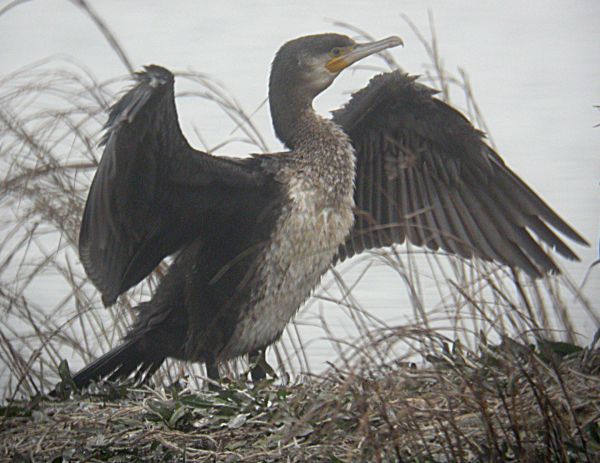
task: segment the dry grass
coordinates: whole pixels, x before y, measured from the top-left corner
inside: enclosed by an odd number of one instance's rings
[[[1,238],[0,243],[0,385],[7,400],[0,423],[0,459],[18,461],[66,459],[96,461],[182,460],[201,461],[596,461],[600,451],[599,350],[576,348],[577,335],[568,314],[574,304],[598,326],[598,316],[567,277],[551,277],[534,283],[493,264],[471,263],[405,247],[377,254],[376,261],[390,267],[398,276],[398,289],[409,292],[413,323],[392,327],[362,308],[349,281],[334,270],[332,282],[311,301],[332,299],[355,325],[359,341],[334,340],[339,361],[320,377],[298,376],[298,363],[308,370],[303,340],[296,325],[290,324],[285,341],[274,348],[279,377],[292,379],[291,384],[264,384],[253,389],[237,379],[217,393],[202,393],[202,370],[198,366],[169,363],[156,375],[156,389],[133,390],[113,385],[99,386],[98,394],[76,395],[72,400],[60,401],[40,395],[58,381],[57,367],[63,357],[82,364],[117,343],[131,321],[131,307],[151,293],[163,267],[111,309],[102,310],[98,293],[87,280],[77,260],[76,239],[85,196],[100,155],[97,144],[108,106],[125,80],[98,82],[92,73],[71,62],[38,63],[0,79]],[[238,138],[264,151],[265,143],[249,116],[228,93],[201,74],[181,73],[177,76],[188,88],[180,97],[202,98],[216,104],[231,117]],[[442,65],[435,35],[425,38],[416,29],[432,61],[423,76],[448,99],[458,88],[465,97],[464,109],[481,128],[486,128],[463,71],[455,78]],[[110,30],[87,8],[124,61],[128,62]],[[241,363],[228,369],[235,379],[246,367]],[[13,399],[21,395],[37,397],[24,403]],[[562,339],[565,344],[551,343],[547,339]],[[321,322],[325,333],[329,333],[326,319]],[[166,388],[175,383],[184,389]]]
[[[501,345],[492,346],[482,343],[478,352],[470,352],[455,344],[427,357],[433,366],[423,369],[408,365],[390,365],[387,370],[376,368],[369,362],[356,364],[351,370],[334,370],[319,380],[287,386],[266,383],[249,390],[245,383],[232,383],[213,393],[196,393],[194,388],[146,389],[138,390],[107,384],[98,386],[93,395],[77,396],[70,400],[17,403],[4,410],[8,417],[3,424],[0,457],[17,461],[54,461],[61,458],[79,461],[237,461],[257,462],[278,461],[508,461],[597,461],[600,456],[599,396],[600,386],[600,349],[565,353],[561,344],[547,344],[534,348],[507,339]],[[431,340],[431,332],[392,333]]]

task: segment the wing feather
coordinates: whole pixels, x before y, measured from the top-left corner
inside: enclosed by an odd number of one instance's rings
[[[81,261],[89,277],[101,292],[106,305],[113,304],[119,295],[148,275],[163,258],[179,249],[187,242],[222,222],[226,214],[231,215],[251,201],[249,191],[256,192],[264,179],[260,171],[243,162],[215,157],[191,148],[181,132],[174,100],[174,77],[169,71],[158,66],[147,66],[144,71],[136,74],[136,83],[111,109],[102,142],[104,151],[89,192],[80,230],[79,247]],[[220,207],[226,201],[228,208]]]
[[[515,268],[521,268],[534,278],[548,272],[558,272],[557,265],[542,245],[547,245],[566,258],[576,260],[577,256],[556,232],[577,243],[587,245],[586,241],[521,180],[484,141],[481,132],[475,129],[463,115],[435,97],[435,91],[418,83],[414,77],[396,71],[374,77],[366,88],[356,93],[345,107],[334,112],[334,120],[349,134],[357,154],[357,170],[355,196],[357,219],[346,244],[340,248],[339,258],[345,258],[370,248],[402,243],[406,237],[411,243],[435,250],[440,249],[467,258],[475,256],[485,260],[494,260]]]

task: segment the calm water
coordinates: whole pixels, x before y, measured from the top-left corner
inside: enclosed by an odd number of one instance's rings
[[[405,14],[427,35],[429,8],[433,13],[444,64],[453,73],[459,66],[467,71],[477,99],[497,147],[507,163],[594,245],[591,249],[576,248],[582,263],[561,262],[576,282],[580,282],[587,267],[598,255],[600,143],[600,112],[592,106],[600,104],[600,1],[452,1],[382,1],[226,2],[171,1],[135,1],[105,0],[91,4],[111,27],[136,67],[154,62],[176,70],[192,69],[206,73],[223,83],[249,113],[265,100],[270,62],[277,48],[286,40],[304,34],[342,30],[332,24],[332,19],[348,22],[380,38],[394,34],[405,38],[406,48],[392,50],[393,57],[409,72],[422,73],[428,56],[401,15]],[[124,75],[126,70],[87,16],[65,0],[47,0],[27,3],[0,16],[0,76],[46,56],[66,56],[82,63],[100,79]],[[381,319],[400,322],[408,316],[401,308],[409,306],[403,289],[391,271],[380,266],[370,270],[355,294],[362,306]],[[234,125],[218,108],[197,100],[182,102],[180,112],[183,128],[193,145],[200,146],[196,130],[210,147],[229,137]],[[373,74],[372,70],[362,69],[345,73],[315,104],[322,113],[342,105],[352,90],[362,87]],[[303,316],[313,322],[321,311],[337,337],[351,333],[346,314],[315,301]],[[312,366],[317,369],[333,356],[328,342],[317,341],[308,343]],[[272,134],[268,110],[264,105],[253,118],[273,151],[281,147]],[[600,311],[600,269],[595,270],[584,292]],[[65,289],[49,283],[42,297],[59,297]],[[596,329],[577,312],[581,332],[588,336]],[[246,144],[228,145],[227,153],[244,153],[250,150]],[[307,339],[325,335],[306,327]],[[371,58],[365,65],[381,65],[379,58]],[[356,269],[350,275],[351,280],[359,274]]]

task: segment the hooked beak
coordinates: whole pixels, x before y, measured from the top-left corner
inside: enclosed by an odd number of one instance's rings
[[[340,55],[332,58],[325,66],[330,72],[337,73],[358,61],[366,57],[383,50],[405,44],[402,39],[396,36],[390,36],[390,37],[377,41],[362,44],[358,44],[344,49]]]

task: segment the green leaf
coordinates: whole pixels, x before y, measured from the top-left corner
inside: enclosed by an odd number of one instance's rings
[[[227,427],[231,429],[236,429],[241,427],[246,423],[248,416],[248,414],[239,414],[233,418],[227,423]]]
[[[582,348],[574,344],[566,342],[555,341],[547,340],[543,340],[539,342],[538,347],[543,356],[546,352],[550,352],[562,358],[582,351]]]
[[[173,412],[170,417],[167,424],[171,428],[176,428],[178,423],[185,417],[189,417],[189,410],[183,404],[178,404]]]

